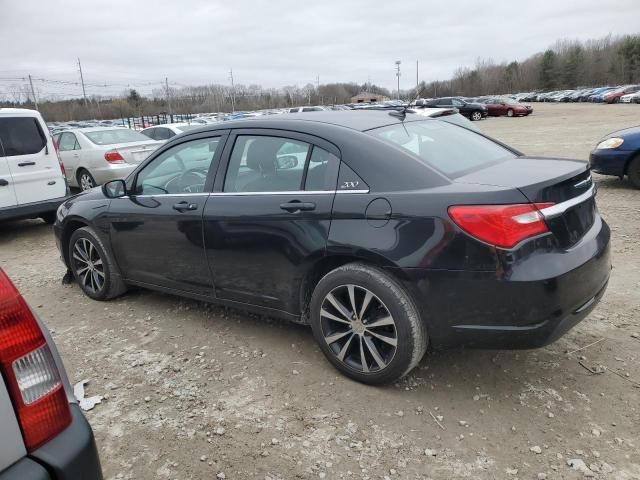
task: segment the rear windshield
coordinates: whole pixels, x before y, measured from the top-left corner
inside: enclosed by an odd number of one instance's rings
[[[33,154],[40,152],[46,146],[46,138],[44,133],[41,128],[37,119],[33,117],[16,117],[12,118],[0,118],[0,156],[3,152],[7,156],[17,156]]]
[[[368,133],[393,145],[401,147],[427,165],[438,170],[449,178],[455,178],[463,175],[473,170],[480,169],[516,156],[513,152],[479,134],[452,124],[436,120],[421,121],[402,123],[370,130]]]
[[[149,137],[133,130],[123,128],[119,129],[100,130],[88,132],[83,132],[89,139],[92,143],[99,145],[106,145],[149,141]]]

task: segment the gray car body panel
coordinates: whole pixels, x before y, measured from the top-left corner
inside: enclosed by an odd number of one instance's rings
[[[4,470],[25,456],[26,452],[18,422],[15,416],[15,412],[2,376],[0,376],[0,423],[1,427],[0,444],[0,473]]]

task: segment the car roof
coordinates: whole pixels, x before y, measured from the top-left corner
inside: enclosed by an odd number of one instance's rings
[[[132,130],[125,127],[115,127],[99,126],[94,127],[89,127],[81,128],[73,127],[65,128],[64,131],[83,132],[83,133],[90,132],[102,131],[117,130]]]
[[[302,112],[294,116],[282,115],[273,115],[233,120],[205,126],[189,132],[199,132],[237,128],[272,128],[299,131],[313,134],[317,124],[346,128],[362,132],[380,127],[412,121],[424,121],[426,116],[408,112],[403,120],[396,110],[385,110],[364,109],[360,110],[320,111],[306,113]]]
[[[163,124],[153,125],[144,129],[145,130],[153,128],[164,127],[175,127],[188,126],[192,124],[185,122],[177,122],[175,123],[169,123]]]
[[[36,110],[31,109],[13,108],[8,108],[0,107],[0,116],[6,115],[17,116],[27,116],[31,117],[35,116],[40,117],[40,113]]]

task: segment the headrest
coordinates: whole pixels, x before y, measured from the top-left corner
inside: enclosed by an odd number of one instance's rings
[[[254,170],[258,170],[265,172],[274,171],[276,167],[277,157],[277,153],[283,144],[283,140],[270,137],[258,137],[250,145],[247,151],[247,156],[246,161],[248,167]]]

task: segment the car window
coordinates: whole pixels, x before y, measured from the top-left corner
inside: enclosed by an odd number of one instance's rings
[[[339,158],[320,147],[314,146],[309,160],[309,164],[305,182],[305,190],[314,191],[330,191],[336,189],[336,185],[339,166]]]
[[[452,102],[450,98],[445,98],[441,99],[437,102],[439,106],[440,105],[443,105],[448,106],[452,105]]]
[[[174,132],[167,128],[163,127],[160,127],[156,129],[155,137],[153,137],[157,140],[166,140],[171,138],[176,135],[175,134]]]
[[[463,102],[460,100],[456,99],[452,99],[451,101],[452,105],[456,107],[460,107],[464,106],[464,102]]]
[[[59,151],[66,151],[79,150],[80,146],[75,135],[69,132],[66,132],[61,135],[59,143]]]
[[[137,175],[135,191],[136,195],[153,195],[191,193],[199,193],[204,192],[204,186],[209,171],[212,167],[212,162],[219,144],[220,137],[193,140],[176,145],[162,153],[143,168]]]
[[[99,145],[107,145],[148,141],[148,137],[139,132],[133,130],[122,128],[114,128],[116,129],[100,130],[87,132],[83,132],[88,139],[93,143]]]
[[[46,146],[46,138],[36,118],[32,117],[8,117],[6,118],[0,118],[0,142],[6,156],[17,156],[33,154],[40,152]]]
[[[485,167],[508,159],[515,158],[515,154],[501,145],[477,133],[446,122],[435,120],[424,120],[426,121],[411,122],[378,128],[367,132],[389,143],[400,147],[426,164],[438,170],[450,178],[455,178],[473,170]]]
[[[150,129],[146,129],[140,132],[141,133],[146,136],[152,139],[156,139],[156,133],[157,129],[155,128],[148,128]]]
[[[296,191],[301,189],[305,168],[310,147],[307,143],[281,137],[241,135],[237,137],[228,166],[224,186],[224,192],[263,192]]]

